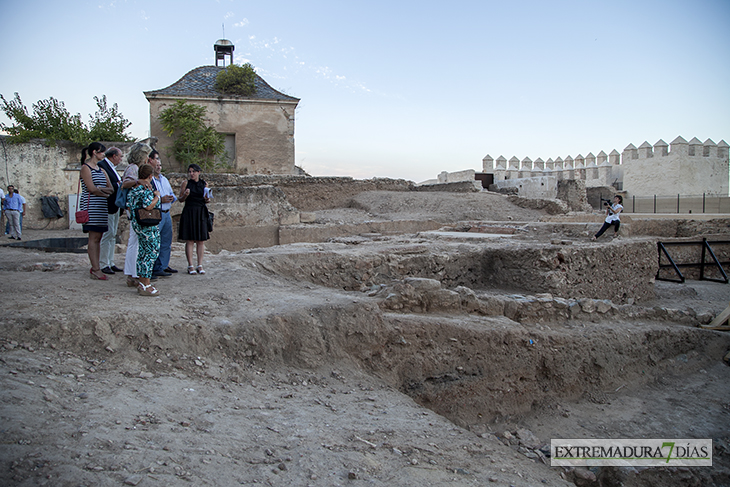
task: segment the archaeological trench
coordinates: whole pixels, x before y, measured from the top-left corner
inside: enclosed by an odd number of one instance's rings
[[[157,323],[155,329],[135,318],[140,312],[109,315],[117,324],[112,328],[102,319],[80,318],[61,327],[52,322],[5,322],[4,336],[17,342],[51,343],[84,353],[113,350],[153,371],[161,367],[154,356],[138,350],[171,351],[217,364],[216,379],[234,382],[249,364],[275,364],[315,369],[326,363],[350,365],[375,376],[455,424],[478,433],[553,404],[600,396],[607,391],[653,383],[673,370],[678,359],[688,363],[683,372],[690,375],[719,363],[730,348],[730,333],[701,329],[729,304],[687,305],[657,300],[680,284],[657,282],[659,267],[657,242],[730,240],[730,219],[689,220],[681,219],[646,220],[624,215],[621,239],[588,240],[601,223],[601,213],[586,211],[585,201],[533,200],[474,190],[470,184],[419,188],[406,181],[335,178],[253,177],[214,175],[209,180],[215,192],[216,227],[209,245],[220,267],[254,282],[262,294],[274,279],[287,285],[271,289],[262,306],[249,308],[244,290],[230,287],[200,294],[219,306],[204,326]],[[729,481],[728,456],[716,455],[717,468],[705,477],[718,486]],[[677,262],[691,262],[697,255],[688,245],[673,253]],[[728,242],[712,247],[720,261],[730,261]],[[687,280],[698,279],[698,269],[682,267]],[[707,267],[704,277],[723,278],[716,268]],[[716,419],[723,429],[730,425],[727,414]],[[728,298],[727,284],[716,283],[717,288]],[[662,269],[663,277],[672,278],[672,269]],[[583,485],[600,485],[583,478]],[[206,312],[203,299],[197,312]]]

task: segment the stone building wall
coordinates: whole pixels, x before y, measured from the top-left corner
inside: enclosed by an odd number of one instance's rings
[[[229,155],[234,156],[231,171],[240,174],[293,174],[295,158],[294,129],[294,111],[297,103],[277,102],[257,100],[226,99],[222,97],[216,100],[187,98],[187,101],[207,108],[207,122],[220,133],[235,136],[235,153]],[[169,161],[172,170],[182,172],[186,170],[172,155],[171,148],[173,141],[162,129],[159,119],[160,112],[175,103],[176,99],[159,97],[150,99],[150,112],[151,134],[159,140],[157,148]]]
[[[26,200],[26,213],[23,223],[23,228],[40,229],[66,229],[71,225],[69,214],[73,215],[74,209],[69,209],[70,204],[75,205],[80,171],[81,148],[69,142],[62,141],[52,144],[40,139],[20,144],[10,143],[8,137],[0,136],[0,144],[2,148],[0,155],[0,183],[4,191],[11,183]],[[64,214],[63,218],[47,219],[43,217],[40,198],[44,196],[56,196],[59,200],[59,205]],[[114,142],[103,142],[106,147],[119,147],[125,154],[125,158],[119,167],[126,167],[126,152],[132,143]]]
[[[614,149],[609,155],[602,151],[595,157],[592,152],[585,156],[549,158],[545,162],[540,158],[533,161],[529,158],[520,159],[513,157],[508,160],[502,156],[495,159],[488,155],[482,160],[483,172],[494,174],[495,183],[539,177],[553,177],[558,180],[583,180],[587,189],[612,186],[624,192],[627,197],[635,196],[702,195],[728,196],[730,192],[730,170],[728,164],[728,151],[730,147],[723,139],[717,144],[708,138],[704,143],[695,138],[688,142],[680,136],[670,143],[660,140],[652,146],[647,141],[637,147],[630,143],[621,154]]]
[[[706,195],[729,196],[728,155],[727,144],[713,145],[710,140],[703,143],[695,138],[688,142],[679,137],[672,142],[670,147],[660,142],[652,146],[646,143],[637,148],[630,144],[622,153],[623,179],[624,188],[628,196],[645,196],[649,195],[670,196],[679,194],[686,195]]]

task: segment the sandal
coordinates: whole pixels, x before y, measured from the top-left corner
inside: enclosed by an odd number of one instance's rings
[[[140,283],[137,289],[138,294],[144,296],[157,296],[159,295],[159,291],[151,284],[145,286],[144,284]]]
[[[136,287],[140,284],[138,278],[135,278],[131,276],[127,276],[126,280],[127,286],[128,287]]]
[[[187,268],[187,272],[189,275],[193,275],[196,274],[195,267],[193,266],[188,266]]]
[[[205,274],[205,270],[204,270],[202,265],[198,265],[196,269],[198,274]]]
[[[99,276],[94,273],[94,269],[91,269],[90,272],[90,278],[96,280],[108,280],[106,275],[102,274],[103,275]],[[98,269],[97,272],[100,272]]]

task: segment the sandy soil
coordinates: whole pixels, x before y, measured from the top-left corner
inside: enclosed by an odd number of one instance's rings
[[[672,323],[614,323],[603,332],[600,323],[551,324],[551,332],[609,342],[623,332],[632,340],[640,327],[655,327],[657,333],[701,333],[706,346],[683,350],[681,344],[641,381],[628,374],[625,383],[599,384],[577,397],[549,393],[538,403],[525,405],[528,413],[498,415],[477,424],[459,424],[423,406],[423,396],[407,395],[403,384],[362,356],[372,353],[374,337],[401,320],[403,343],[415,340],[406,330],[408,321],[420,318],[382,312],[378,296],[312,284],[272,272],[263,264],[274,249],[206,256],[207,275],[190,276],[180,273],[157,282],[162,298],[139,298],[118,274],[105,283],[89,279],[86,254],[58,254],[0,248],[0,294],[5,308],[0,323],[0,426],[3,440],[0,449],[0,482],[4,485],[161,485],[375,485],[379,486],[468,485],[730,485],[730,368],[721,361],[730,341],[724,333],[703,331]],[[617,469],[569,470],[549,467],[545,445],[558,437],[713,438],[715,467],[688,469]],[[681,286],[658,282],[653,307],[690,308],[719,313],[730,301],[727,285],[693,281]],[[475,334],[477,318],[444,317],[442,322]],[[406,361],[421,352],[390,343],[386,352]],[[171,266],[182,270],[186,267],[181,246],[175,244]],[[487,327],[520,327],[503,319],[479,320]],[[25,238],[46,237],[47,233],[28,231]],[[468,357],[459,367],[469,367]]]

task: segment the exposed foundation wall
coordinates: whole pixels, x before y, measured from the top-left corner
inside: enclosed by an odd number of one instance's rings
[[[351,199],[358,194],[367,191],[411,191],[414,186],[413,182],[400,179],[398,180],[383,178],[376,178],[364,180],[357,180],[350,178],[283,178],[277,184],[292,205],[302,211],[312,211],[336,208],[347,207]]]
[[[506,289],[518,292],[546,293],[563,298],[586,298],[610,300],[617,304],[648,301],[654,297],[654,278],[658,269],[655,242],[646,240],[609,245],[597,244],[585,246],[551,245],[519,242],[472,245],[460,244],[457,253],[452,246],[439,245],[435,243],[382,248],[369,252],[361,246],[356,254],[346,250],[334,252],[288,250],[288,258],[283,257],[286,251],[280,253],[277,259],[265,262],[267,267],[280,274],[326,286],[349,290],[367,290],[374,286],[391,285],[393,280],[414,277],[434,279],[450,290],[462,285],[475,290]]]
[[[438,183],[449,183],[465,181],[474,181],[475,177],[476,171],[472,169],[467,169],[469,170],[464,170],[450,173],[445,171],[439,174],[437,179]]]
[[[215,212],[215,220],[217,225],[222,227],[239,226],[251,226],[299,223],[299,212],[289,204],[283,192],[278,188],[271,186],[243,187],[229,187],[214,187],[213,192],[214,199],[208,206],[210,210]],[[181,213],[183,204],[174,205]]]
[[[300,220],[300,212],[289,203],[281,189],[268,185],[255,186],[221,185],[223,183],[230,183],[237,178],[222,177],[217,179],[215,174],[205,175],[201,178],[207,181],[213,192],[213,200],[208,205],[209,210],[215,214],[214,229],[206,245],[206,249],[216,253],[222,250],[236,251],[248,248],[267,247],[279,244],[279,229],[281,225],[299,224]],[[174,239],[176,240],[177,228],[184,204],[175,202],[170,211],[174,226]],[[169,174],[168,178],[176,194],[184,178],[182,174]]]
[[[350,177],[319,177],[284,175],[256,175],[214,174],[202,173],[201,178],[206,180],[215,193],[218,187],[236,187],[275,186],[283,192],[290,205],[301,211],[314,211],[327,209],[347,207],[349,202],[355,195],[367,191],[410,191],[414,189],[414,183],[410,181],[399,179],[376,178],[364,180],[357,180]],[[179,188],[180,183],[188,176],[178,173],[167,175],[174,188]]]
[[[360,223],[348,223],[335,225],[327,224],[308,224],[279,226],[279,243],[283,245],[304,242],[314,243],[327,241],[334,238],[340,238],[347,239],[352,242],[356,242],[364,234],[392,234],[415,233],[440,229],[444,223],[431,220],[401,220],[397,221],[375,221]]]
[[[689,219],[645,219],[633,217],[626,215],[621,218],[622,223],[621,228],[623,233],[624,220],[627,220],[631,229],[630,236],[651,236],[659,238],[695,238],[700,240],[704,237],[710,239],[718,238],[725,240],[730,239],[730,218],[716,218],[707,220]]]
[[[604,208],[602,200],[612,200],[615,195],[619,194],[625,197],[625,193],[617,191],[614,187],[608,186],[600,186],[602,187],[587,188],[586,193],[587,201],[591,208],[596,209],[600,211]],[[626,206],[626,200],[622,205]],[[622,215],[622,221],[624,216]]]
[[[587,197],[587,191],[585,182],[581,180],[560,180],[557,185],[557,198],[565,202],[567,205],[570,211],[590,211],[591,207],[588,202]]]
[[[411,181],[383,179],[357,180],[347,177],[315,177],[276,175],[261,175],[209,174],[205,173],[201,175],[213,192],[213,200],[208,206],[215,214],[215,227],[206,248],[214,252],[222,250],[236,251],[248,248],[269,246],[299,241],[318,242],[334,237],[366,232],[419,231],[438,228],[436,222],[415,222],[399,224],[370,224],[334,227],[330,226],[301,225],[301,213],[347,206],[352,198],[361,192],[378,190],[407,191],[414,189]],[[187,176],[180,173],[166,174],[176,194]],[[178,203],[173,205],[171,213],[174,220],[178,219],[184,205]]]
[[[654,242],[644,241],[620,245],[584,247],[560,246],[541,247],[537,246],[511,246],[485,255],[483,262],[483,274],[494,277],[489,281],[497,285],[527,290],[538,293],[548,293],[563,297],[587,297],[610,300],[616,303],[626,303],[628,299],[644,301],[654,297],[653,285],[658,266],[656,256],[656,248]]]
[[[519,196],[528,198],[557,199],[557,179],[553,177],[528,177],[524,178],[503,180],[494,182],[493,185],[496,191],[510,189],[514,189]]]
[[[414,191],[425,192],[439,192],[462,193],[469,193],[482,191],[481,182],[474,180],[470,181],[466,181],[443,183],[428,183],[430,184],[421,183],[414,188]]]
[[[229,187],[215,187],[213,202],[208,205],[209,209],[215,213],[215,223],[211,238],[206,244],[207,248],[215,253],[221,250],[238,251],[246,248],[265,247],[279,245],[279,229],[281,225],[300,223],[300,213],[288,203],[284,194],[280,189],[272,186],[244,187]],[[178,211],[182,211],[182,205],[176,205]]]

